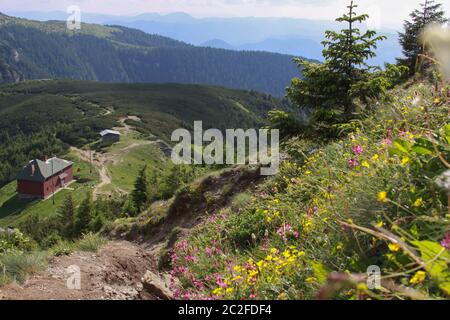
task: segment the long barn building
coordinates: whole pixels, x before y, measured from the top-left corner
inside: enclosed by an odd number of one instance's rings
[[[37,159],[30,161],[28,165],[24,167],[17,177],[17,191],[20,199],[47,199],[55,192],[64,187],[73,181],[73,164],[72,162],[54,157],[45,161]]]

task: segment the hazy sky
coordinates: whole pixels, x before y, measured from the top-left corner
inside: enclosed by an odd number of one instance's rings
[[[167,13],[172,12],[185,12],[197,17],[257,16],[262,17],[291,17],[315,19],[333,19],[344,10],[349,1],[345,0],[0,0],[0,11],[64,11],[71,5],[77,5],[85,12],[121,15],[131,15],[149,12]],[[407,18],[409,13],[423,1],[417,0],[355,0],[364,12],[371,14],[372,18],[371,25],[375,28],[383,27],[400,28],[403,19]],[[450,15],[450,0],[441,0],[446,10]]]

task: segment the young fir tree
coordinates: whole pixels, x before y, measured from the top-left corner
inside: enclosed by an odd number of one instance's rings
[[[92,217],[93,207],[91,194],[88,192],[85,199],[83,201],[77,211],[77,218],[75,230],[76,234],[79,235],[89,230],[89,225],[92,219]]]
[[[422,32],[427,25],[431,23],[444,23],[448,21],[445,17],[445,13],[442,8],[442,4],[437,4],[432,0],[425,0],[425,2],[421,4],[421,9],[414,10],[410,15],[412,21],[404,21],[404,33],[399,33],[400,43],[402,46],[405,58],[401,58],[397,59],[399,63],[408,67],[412,76],[417,70],[418,54],[424,53],[423,47],[419,39]]]
[[[69,238],[73,237],[75,231],[76,215],[76,210],[74,202],[72,197],[69,193],[65,198],[61,206],[58,210],[59,217],[61,222],[62,232],[64,236]]]
[[[374,51],[377,47],[377,42],[384,40],[385,36],[377,36],[376,32],[369,30],[363,32],[356,26],[369,19],[367,14],[358,15],[354,10],[358,7],[351,1],[346,14],[336,20],[346,24],[346,28],[339,32],[331,31],[326,31],[326,40],[322,42],[324,46],[323,55],[326,63],[321,64],[311,63],[297,58],[300,69],[302,68],[303,79],[293,79],[292,84],[288,91],[288,95],[291,100],[300,106],[331,110],[339,110],[344,112],[344,117],[348,118],[355,110],[354,99],[358,98],[364,102],[369,97],[375,97],[383,91],[380,81],[370,81],[372,67],[368,66],[366,61],[376,55]]]
[[[146,166],[144,166],[140,171],[136,180],[134,184],[134,189],[131,195],[132,197],[133,203],[138,212],[141,212],[144,207],[147,203],[149,199],[148,184],[146,173]]]

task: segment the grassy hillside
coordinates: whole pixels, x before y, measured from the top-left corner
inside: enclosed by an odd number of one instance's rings
[[[234,88],[256,90],[282,96],[286,87],[298,72],[291,56],[261,52],[238,52],[219,49],[195,47],[175,40],[119,26],[103,26],[83,23],[80,31],[71,31],[66,28],[66,23],[61,21],[39,22],[16,18],[0,14],[0,82],[13,82],[25,79],[41,79],[48,78],[94,80],[109,82],[148,83],[185,83],[219,85]]]
[[[362,121],[353,123],[354,128],[347,138],[325,145],[318,145],[311,141],[291,140],[287,149],[295,151],[283,164],[279,174],[255,188],[237,195],[229,206],[221,209],[212,216],[208,216],[187,235],[180,236],[178,242],[169,241],[167,250],[162,252],[162,267],[181,280],[181,285],[172,288],[181,299],[331,299],[410,299],[445,298],[450,294],[449,250],[450,246],[450,225],[447,203],[447,191],[440,188],[437,178],[449,168],[450,148],[450,134],[448,122],[448,105],[443,98],[436,97],[428,83],[396,89],[374,114]],[[368,288],[367,271],[369,266],[378,266],[381,271],[381,288]],[[198,199],[196,187],[190,187],[178,202],[188,208],[194,204],[188,199]],[[150,216],[159,215],[157,210],[150,210]],[[147,217],[149,231],[154,222]]]
[[[14,181],[0,189],[0,227],[15,227],[22,226],[31,217],[38,217],[42,219],[55,217],[59,208],[62,204],[64,198],[70,193],[73,197],[77,205],[80,204],[87,192],[90,192],[98,182],[99,178],[97,172],[93,171],[91,174],[89,163],[81,160],[72,153],[63,156],[67,159],[75,162],[74,167],[74,175],[77,181],[69,186],[67,190],[62,190],[55,194],[55,205],[52,198],[42,201],[25,202],[18,199],[16,191],[17,183]]]

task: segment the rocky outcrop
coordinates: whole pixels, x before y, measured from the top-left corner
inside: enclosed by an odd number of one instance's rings
[[[150,271],[147,271],[142,279],[142,283],[145,290],[151,295],[163,300],[173,300],[174,296],[173,292],[169,289],[169,285],[170,281],[168,276],[163,275],[162,277]]]
[[[24,79],[23,75],[12,67],[8,65],[0,59],[0,83],[17,83],[15,82],[23,81]]]

